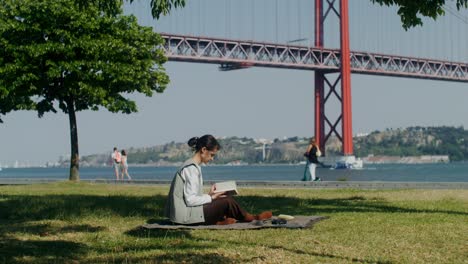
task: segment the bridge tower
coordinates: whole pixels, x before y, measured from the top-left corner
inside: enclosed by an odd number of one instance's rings
[[[326,77],[332,71],[320,70],[315,70],[315,77],[315,137],[322,151],[325,152],[325,144],[331,135],[335,134],[342,143],[342,151],[344,156],[353,155],[352,120],[351,95],[351,81],[349,35],[348,0],[327,0],[327,5],[324,13],[324,0],[315,0],[315,47],[324,48],[324,23],[327,17],[334,13],[338,18],[340,22],[340,60],[341,60],[338,77],[333,82]],[[341,104],[341,115],[334,121],[329,119],[325,112],[325,106],[331,95],[335,96]],[[341,93],[337,93],[338,83],[340,83]],[[339,2],[339,8],[335,9],[335,2]],[[329,131],[325,134],[325,126],[328,125]],[[336,129],[341,123],[341,133]]]

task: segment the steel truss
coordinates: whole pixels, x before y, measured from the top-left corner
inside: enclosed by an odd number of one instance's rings
[[[252,66],[312,70],[319,70],[326,73],[339,72],[341,61],[341,50],[290,45],[282,45],[269,43],[199,37],[167,34],[161,34],[165,42],[163,48],[170,61],[178,61],[219,64],[223,67],[243,68]],[[350,51],[351,73],[427,79],[460,82],[468,82],[468,64],[464,63],[384,54]]]

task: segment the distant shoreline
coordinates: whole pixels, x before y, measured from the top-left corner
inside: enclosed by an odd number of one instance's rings
[[[440,189],[463,190],[468,189],[468,182],[394,182],[372,181],[325,181],[319,182],[285,181],[255,181],[237,180],[236,182],[238,187],[243,188],[261,188],[310,189],[393,189]],[[170,180],[134,180],[130,181],[126,180],[122,180],[118,181],[109,179],[83,179],[80,181],[101,184],[132,185],[148,185],[169,186],[171,182]],[[68,180],[60,179],[4,179],[0,178],[0,185],[20,185],[39,184],[61,182],[68,182]],[[208,180],[204,182],[204,186],[208,187],[217,182],[217,181]]]
[[[364,160],[364,166],[367,165],[419,165],[428,164],[426,165],[435,164],[453,164],[468,163],[468,160],[459,161],[437,162],[397,162],[393,161],[381,162],[371,162]],[[217,167],[228,167],[261,166],[305,166],[306,162],[304,161],[299,163],[264,163],[242,164],[212,164],[204,165],[202,166]],[[184,162],[178,162],[171,164],[159,165],[156,163],[149,164],[131,163],[130,162],[129,167],[139,167],[143,168],[148,167],[163,168],[168,167],[168,168],[181,166]],[[4,167],[1,169],[24,169],[29,168],[33,169],[48,168],[69,168],[68,164],[67,166],[42,166],[14,167]],[[85,166],[81,165],[80,168],[108,168],[112,167],[111,165],[99,166]],[[328,165],[332,165],[332,163],[325,159],[324,163]]]

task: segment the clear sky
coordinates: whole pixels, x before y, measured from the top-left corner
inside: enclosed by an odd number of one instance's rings
[[[104,109],[97,112],[88,111],[77,113],[80,155],[110,152],[114,146],[121,148],[152,146],[172,141],[181,142],[186,141],[191,137],[209,133],[218,136],[242,136],[270,139],[297,136],[311,136],[313,132],[313,71],[253,68],[227,72],[218,71],[218,65],[168,62],[165,67],[172,81],[165,92],[149,98],[138,95],[131,95],[137,100],[139,112],[131,115],[113,114]],[[170,16],[155,21],[151,19],[143,0],[127,7],[125,11],[137,14],[142,25],[156,25],[156,31],[285,43],[289,40],[304,38],[310,39],[297,44],[309,45],[313,34],[313,5],[307,0],[274,1],[270,0],[240,1],[189,0],[186,8],[172,12]],[[360,75],[352,75],[353,133],[359,133],[390,128],[402,128],[410,126],[463,126],[468,129],[468,83],[459,83]],[[394,9],[375,6],[364,0],[350,1],[351,49],[443,59],[468,62],[468,55],[465,47],[468,42],[468,11],[457,13],[458,17],[450,13],[436,22],[426,21],[424,27],[404,32]],[[4,116],[4,124],[0,124],[0,165],[10,165],[16,161],[39,165],[47,161],[56,161],[61,156],[66,156],[70,154],[69,118],[63,113],[47,114],[40,120],[35,112],[15,112]],[[326,26],[326,47],[335,47],[338,39],[337,30],[331,25]],[[332,104],[327,111],[337,113]],[[330,18],[330,24],[337,21]]]

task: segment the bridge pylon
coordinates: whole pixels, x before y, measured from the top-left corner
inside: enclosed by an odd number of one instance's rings
[[[331,135],[335,134],[342,144],[342,152],[344,156],[353,155],[352,120],[351,93],[351,76],[349,32],[348,0],[339,0],[339,9],[335,8],[335,4],[336,0],[331,1],[327,0],[327,5],[324,13],[324,0],[315,0],[315,48],[324,48],[324,22],[329,15],[334,13],[338,18],[340,22],[340,65],[338,71],[315,70],[315,90],[314,94],[315,108],[315,137],[323,153],[325,153],[325,145]],[[325,106],[331,96],[335,96],[341,104],[341,113],[335,121],[331,119],[326,115]],[[328,73],[339,73],[338,77],[333,81],[327,78]],[[338,83],[340,83],[341,91],[338,93]],[[338,125],[341,125],[341,134],[339,131]],[[329,127],[326,133],[326,125]]]

